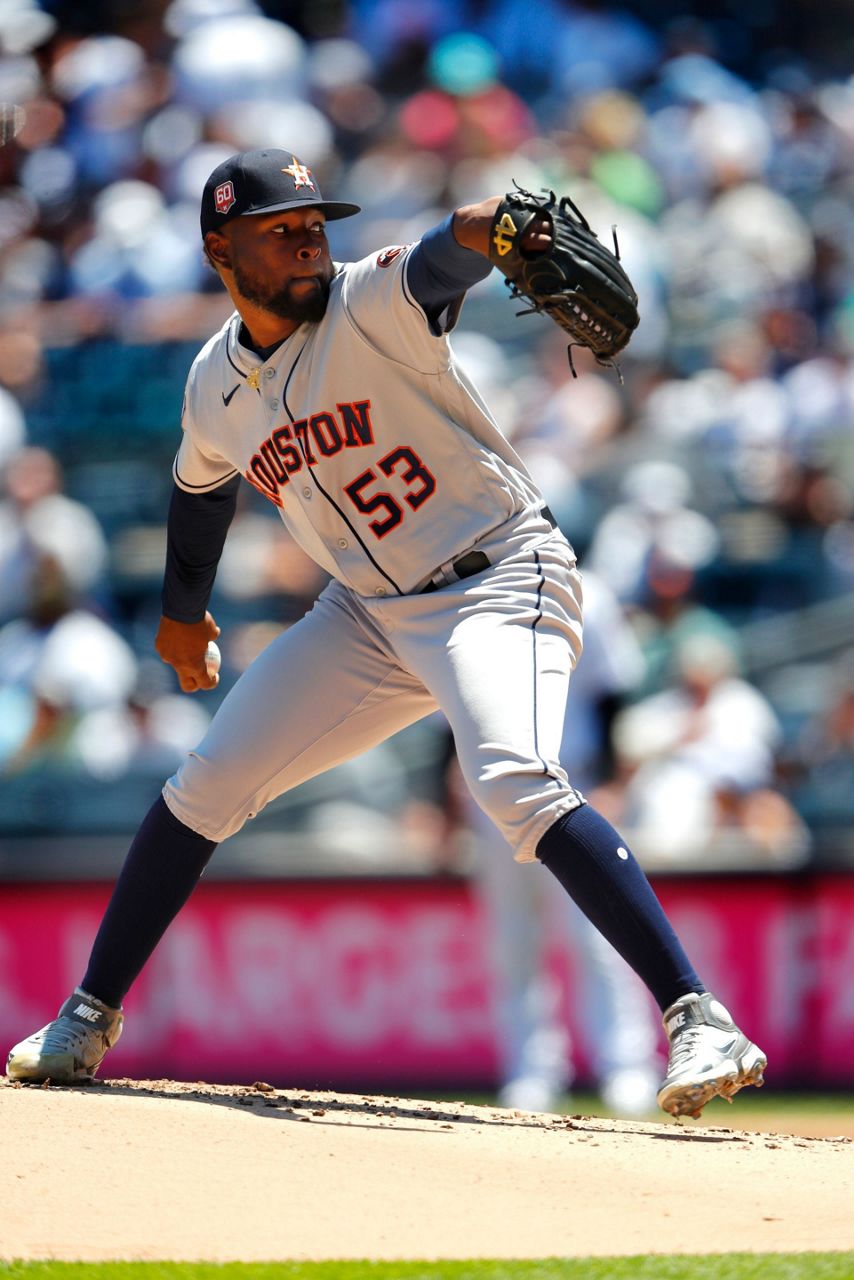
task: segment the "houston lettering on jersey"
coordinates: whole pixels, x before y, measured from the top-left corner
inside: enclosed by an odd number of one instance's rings
[[[370,414],[370,400],[336,404],[337,413],[321,411],[279,427],[260,445],[243,474],[247,481],[279,507],[283,506],[282,490],[304,465],[315,466],[319,457],[332,457],[344,448],[358,448],[375,443]]]

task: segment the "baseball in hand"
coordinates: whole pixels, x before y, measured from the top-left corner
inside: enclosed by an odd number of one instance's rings
[[[221,653],[216,643],[210,641],[207,646],[204,660],[207,673],[209,677],[213,677],[219,673],[221,665]]]

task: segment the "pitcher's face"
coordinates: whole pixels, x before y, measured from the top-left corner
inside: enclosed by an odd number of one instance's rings
[[[244,300],[280,318],[297,322],[318,322],[325,315],[334,269],[326,237],[324,213],[316,208],[307,207],[275,213],[235,217],[218,232],[209,233],[209,248],[218,264],[231,270],[236,288]]]

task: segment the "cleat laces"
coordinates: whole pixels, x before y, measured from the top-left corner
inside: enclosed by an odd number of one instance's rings
[[[87,1034],[91,1034],[91,1030],[65,1020],[57,1020],[48,1027],[41,1042],[43,1051],[47,1053],[61,1053],[80,1050],[86,1042]]]
[[[678,1039],[671,1043],[670,1058],[671,1072],[684,1066],[690,1061],[699,1047],[702,1037],[703,1028],[695,1024],[690,1024],[679,1032]]]

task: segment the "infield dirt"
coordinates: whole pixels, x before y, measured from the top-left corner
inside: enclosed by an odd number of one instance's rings
[[[0,1088],[0,1258],[92,1260],[115,1259],[233,1260],[524,1257],[854,1249],[854,1145],[850,1137],[808,1137],[669,1123],[645,1123],[515,1112],[463,1104],[274,1089],[270,1085],[224,1086],[182,1082],[114,1080],[74,1089],[11,1085]]]

